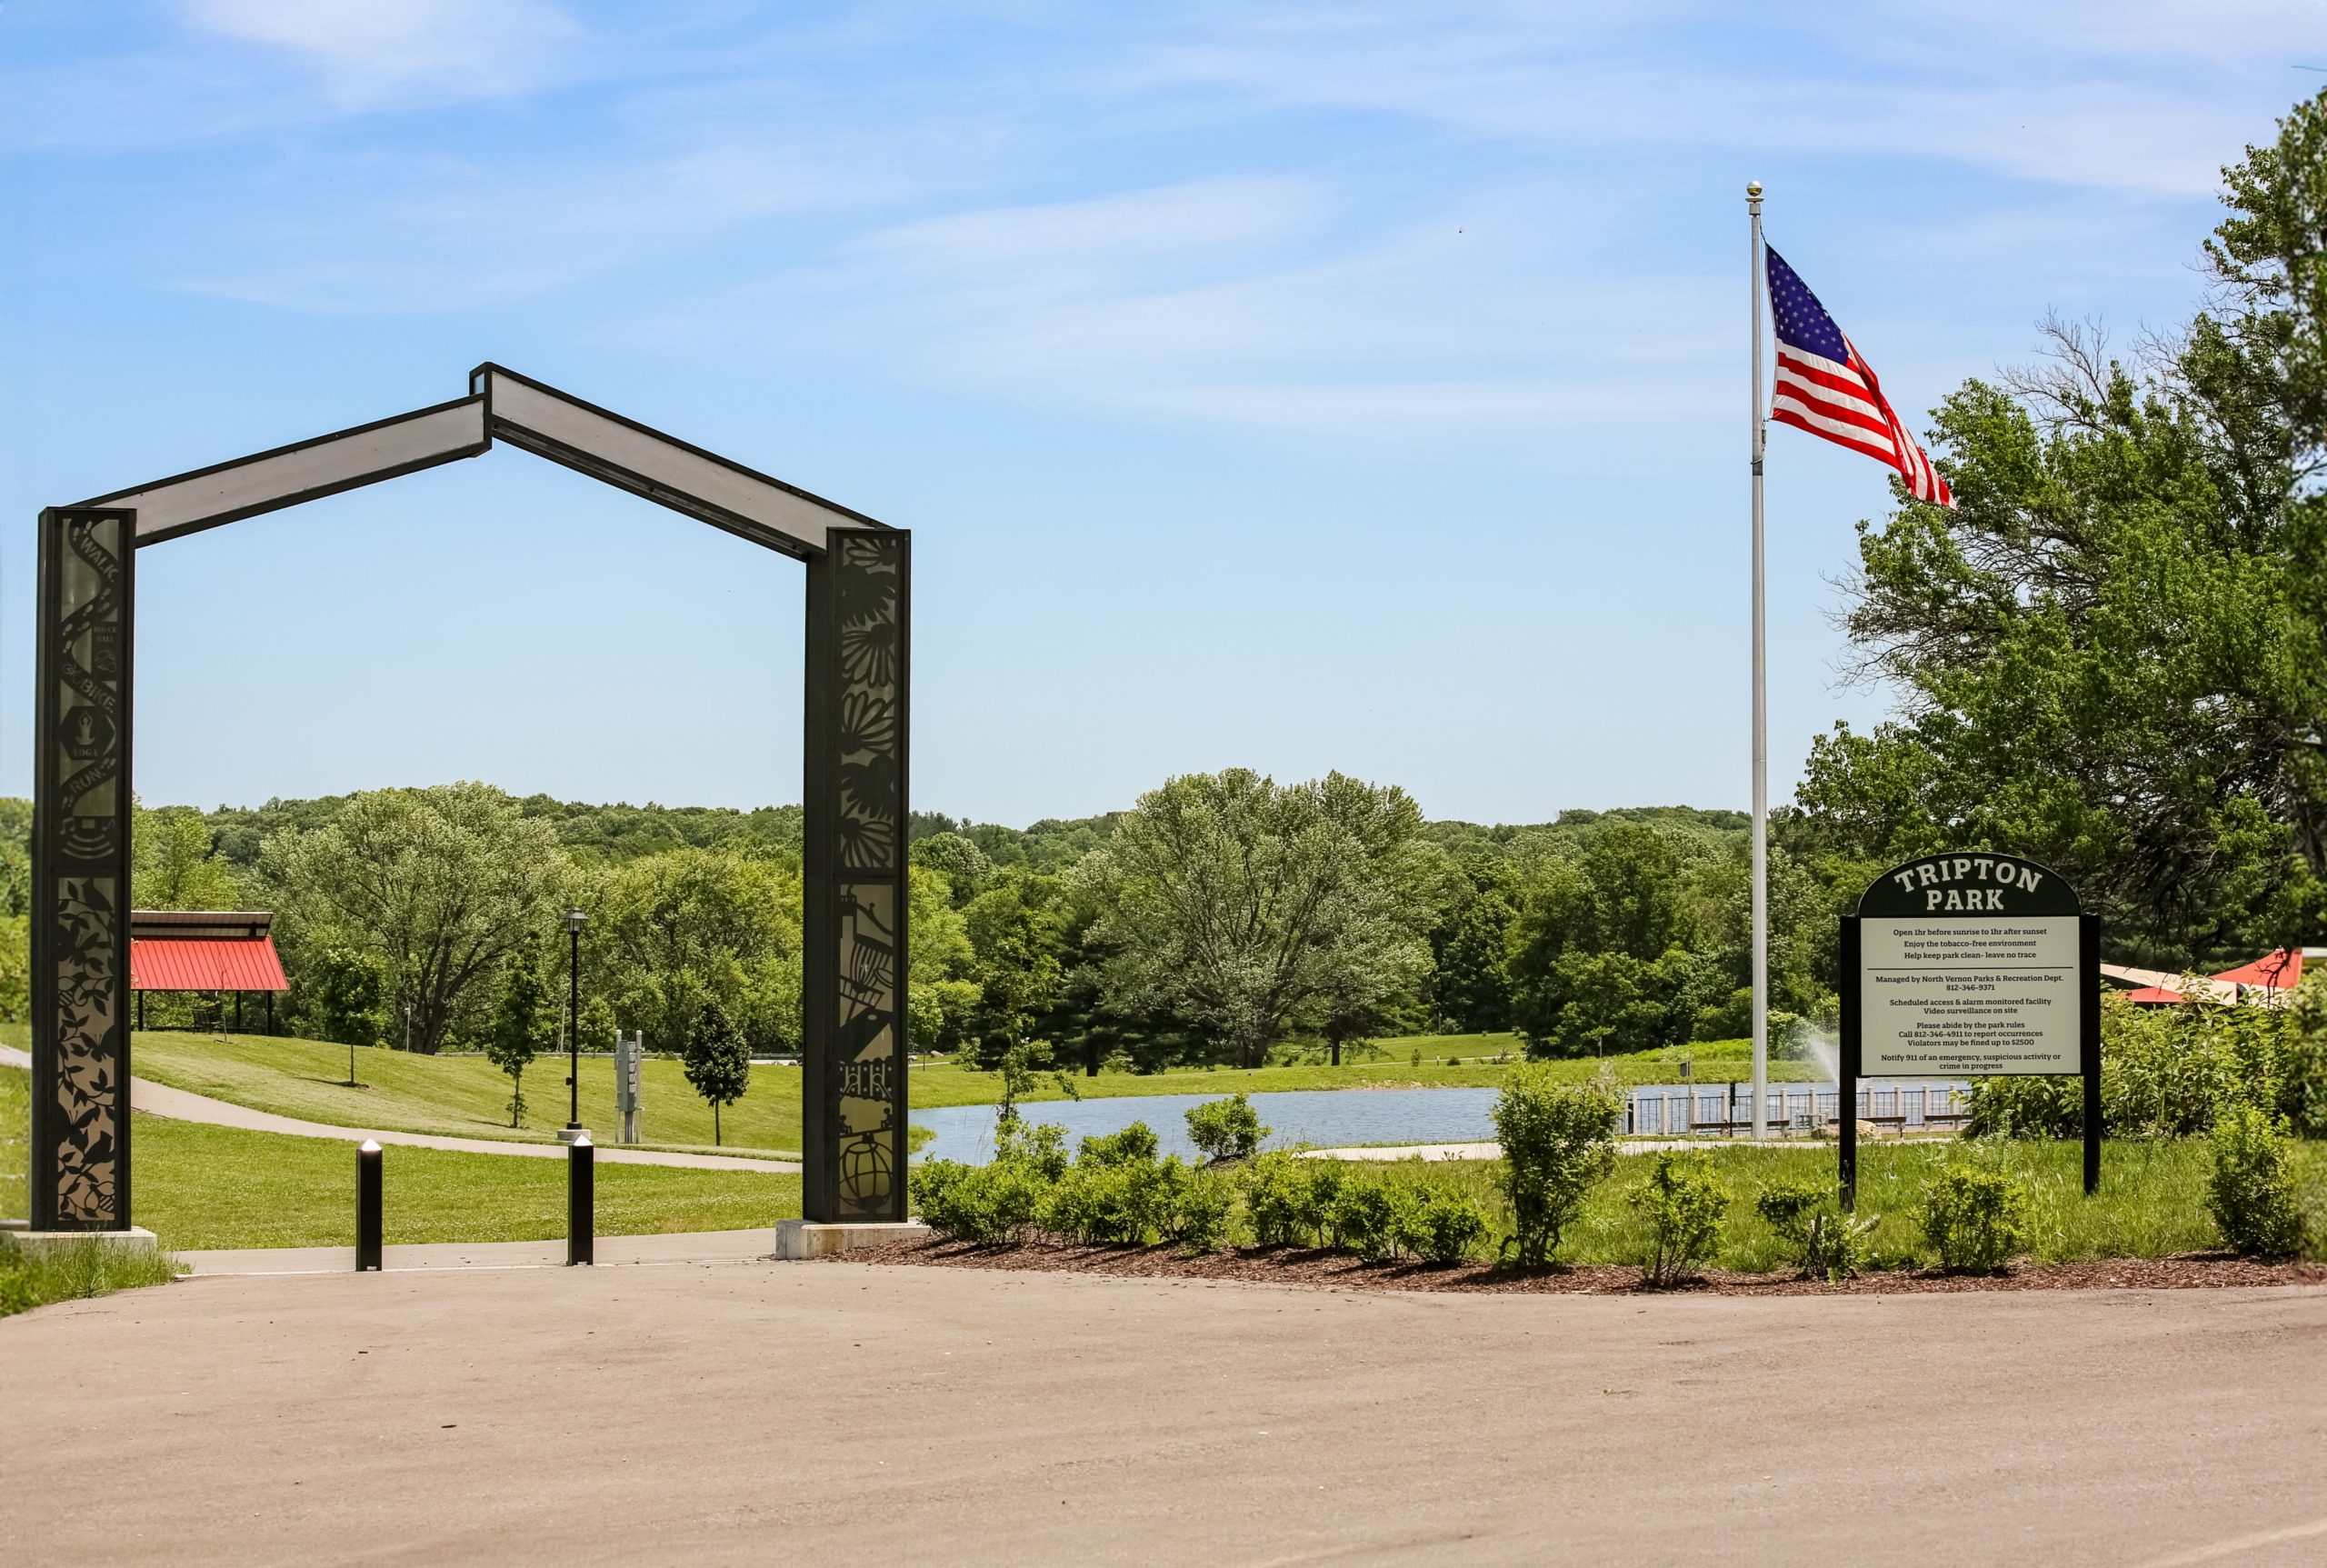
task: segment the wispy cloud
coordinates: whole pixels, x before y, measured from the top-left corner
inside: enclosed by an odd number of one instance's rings
[[[1204,23],[1160,38],[1114,76],[1123,87],[1203,89],[1256,109],[1333,110],[1394,115],[1473,136],[1555,145],[1766,147],[1870,158],[1966,164],[2025,179],[2181,196],[2212,190],[2222,158],[2252,132],[2252,115],[2224,82],[2282,67],[2289,46],[2327,47],[2327,15],[2316,0],[2231,0],[2214,6],[2070,2],[2032,7],[1981,2],[1950,8],[1925,4],[1763,11],[1742,49],[1735,12],[1724,7],[1659,5],[1593,13],[1489,5],[1427,8],[1317,6],[1204,12]]]
[[[362,109],[396,99],[508,95],[524,93],[562,75],[568,53],[583,40],[583,29],[570,15],[545,0],[185,0],[188,23],[200,31],[287,52],[313,67],[327,96],[343,109]]]
[[[877,361],[907,379],[1059,408],[1103,408],[1167,422],[1429,439],[1539,435],[1548,419],[1609,430],[1703,404],[1712,345],[1722,340],[1684,282],[1647,270],[1612,281],[1529,217],[1547,205],[1541,190],[1466,195],[1460,215],[1425,216],[1386,233],[1359,223],[1315,184],[1253,178],[1172,185],[1070,202],[978,209],[873,230],[841,245],[830,257],[633,323],[629,341],[695,348],[781,342],[788,350]]]
[[[247,223],[213,239],[211,256],[181,257],[173,284],[183,291],[306,312],[331,314],[404,313],[470,309],[520,299],[667,255],[770,215],[861,199],[867,194],[857,182],[840,184],[809,159],[777,149],[735,148],[621,159],[583,169],[567,166],[518,177],[491,165],[447,157],[371,159],[333,169],[334,199],[304,208],[253,192]]]

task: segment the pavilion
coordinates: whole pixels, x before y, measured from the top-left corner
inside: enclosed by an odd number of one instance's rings
[[[145,994],[152,992],[234,994],[234,1029],[241,1030],[244,994],[259,993],[265,996],[266,1033],[274,1033],[273,994],[290,988],[271,936],[272,912],[132,911],[130,921],[130,988],[137,998],[136,1027],[145,1027]]]
[[[2100,966],[2103,974],[2137,988],[2117,994],[2121,1000],[2145,1005],[2172,1005],[2195,1001],[2226,1004],[2283,1005],[2290,1000],[2302,979],[2305,959],[2327,959],[2327,950],[2317,948],[2286,949],[2282,947],[2248,964],[2212,975],[2180,974],[2104,964]]]

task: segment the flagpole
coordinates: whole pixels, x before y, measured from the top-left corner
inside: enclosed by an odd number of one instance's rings
[[[1766,1136],[1767,1029],[1767,846],[1766,685],[1763,494],[1765,418],[1763,385],[1762,302],[1763,295],[1762,185],[1756,179],[1745,188],[1750,222],[1749,285],[1752,347],[1751,475],[1752,497],[1752,1134],[1757,1143]]]

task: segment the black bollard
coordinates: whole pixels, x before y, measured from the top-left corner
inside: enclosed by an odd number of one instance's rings
[[[375,1140],[365,1139],[357,1149],[357,1203],[355,1269],[359,1272],[382,1270],[383,1191],[382,1186],[382,1149]]]
[[[569,1144],[568,1265],[594,1263],[594,1145],[585,1133]]]

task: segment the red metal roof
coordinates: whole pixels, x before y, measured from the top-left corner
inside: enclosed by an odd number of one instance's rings
[[[2182,993],[2161,987],[2152,986],[2115,994],[2119,1000],[2140,1004],[2177,1004],[2184,1003],[2187,999]]]
[[[2212,978],[2233,984],[2277,989],[2292,989],[2300,983],[2303,956],[2299,950],[2279,949],[2248,964],[2217,974]]]
[[[131,986],[134,991],[286,991],[290,988],[270,935],[238,939],[133,939],[131,945]]]

